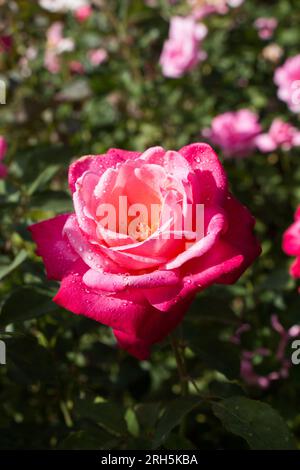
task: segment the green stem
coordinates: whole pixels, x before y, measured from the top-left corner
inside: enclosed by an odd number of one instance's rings
[[[185,347],[184,345],[180,344],[179,339],[171,335],[170,338],[171,344],[174,354],[177,366],[178,374],[180,380],[181,390],[181,394],[183,397],[188,395],[188,386],[189,382],[184,355],[184,351]],[[185,419],[182,419],[179,432],[182,437],[186,436],[185,435],[186,429],[186,423]]]

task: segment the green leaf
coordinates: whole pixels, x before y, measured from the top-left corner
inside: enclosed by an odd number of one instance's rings
[[[53,302],[49,296],[36,289],[37,288],[24,287],[13,292],[3,305],[0,317],[0,326],[5,326],[11,323],[20,322],[38,317],[57,310],[58,309],[57,305]]]
[[[50,165],[46,167],[44,171],[42,171],[39,175],[28,188],[27,193],[30,195],[34,194],[38,189],[41,189],[53,178],[60,168],[60,165],[59,165],[53,164],[55,165]]]
[[[72,211],[73,206],[72,199],[68,193],[64,191],[55,191],[47,190],[45,191],[39,192],[34,195],[31,201],[31,208],[37,208],[43,211],[52,211],[58,213]]]
[[[97,429],[92,432],[84,430],[70,433],[64,440],[59,447],[60,450],[100,450],[104,448],[112,448],[115,443],[111,435],[100,429]]]
[[[88,419],[104,428],[107,431],[117,436],[122,435],[127,435],[128,433],[127,425],[125,419],[124,420],[125,411],[123,407],[117,404],[113,403],[89,403],[91,402],[80,400],[82,401],[77,402],[76,411],[78,415],[82,418]]]
[[[152,431],[153,430],[159,415],[160,404],[158,403],[146,403],[144,404],[137,404],[135,408],[135,412],[140,426],[142,429],[144,433],[148,433]]]
[[[240,361],[239,352],[236,346],[224,341],[220,340],[218,336],[218,329],[213,327],[203,327],[200,334],[197,325],[187,325],[186,334],[187,340],[189,345],[198,358],[199,357],[206,367],[220,372],[230,379],[235,379],[239,377],[240,373]]]
[[[53,357],[49,350],[39,344],[36,338],[29,336],[19,336],[6,339],[7,361],[7,366],[11,375],[14,379],[14,381],[20,385],[27,384],[33,381],[40,381],[45,384],[52,383],[56,383],[56,365]]]
[[[2,279],[9,274],[15,269],[23,263],[27,257],[27,253],[25,250],[21,250],[13,261],[12,263],[7,266],[4,266],[0,267],[0,280]]]
[[[232,397],[213,404],[213,413],[220,419],[227,430],[245,439],[249,445],[251,449],[264,450],[282,450],[295,449],[294,440],[288,427],[282,417],[268,404],[242,397]]]
[[[173,401],[169,404],[166,407],[163,414],[159,420],[156,429],[153,446],[156,448],[160,446],[165,440],[173,429],[178,425],[179,425],[183,418],[200,403],[200,399],[197,397],[189,397],[187,398],[180,398]]]

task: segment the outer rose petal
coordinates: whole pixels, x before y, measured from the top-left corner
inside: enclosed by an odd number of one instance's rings
[[[99,175],[99,177],[109,168],[115,168],[117,164],[124,162],[129,159],[134,159],[138,157],[141,153],[135,152],[126,151],[119,149],[110,149],[107,154],[101,155],[88,155],[81,158],[72,163],[69,168],[69,183],[72,194],[75,190],[75,184],[77,180],[84,172],[89,171],[93,172]]]
[[[48,278],[51,279],[60,280],[73,268],[74,264],[79,258],[75,251],[72,248],[66,237],[63,234],[63,229],[65,224],[68,219],[70,214],[64,214],[30,226],[29,229],[38,248],[36,253],[42,257],[46,268]]]
[[[161,341],[168,333],[174,329],[181,320],[185,313],[188,305],[193,297],[188,297],[181,302],[173,305],[173,309],[163,314],[151,306],[140,292],[133,290],[115,295],[100,294],[87,287],[83,282],[82,277],[86,272],[86,268],[81,261],[80,261],[69,274],[65,276],[61,283],[60,289],[54,299],[56,303],[76,314],[81,314],[113,328],[121,347],[127,350],[139,359],[145,359],[149,356],[150,346],[154,343]]]
[[[296,258],[296,259],[292,264],[290,268],[290,273],[292,277],[296,278],[300,278],[300,256]]]
[[[83,279],[84,283],[89,287],[98,291],[118,292],[126,290],[130,288],[139,289],[151,289],[159,287],[166,287],[180,284],[180,280],[179,273],[175,271],[167,271],[159,270],[146,274],[137,275],[121,274],[114,274],[102,272],[100,273],[91,269],[84,274]]]
[[[184,147],[178,152],[185,157],[199,178],[198,186],[200,187],[201,199],[202,204],[211,204],[215,202],[220,203],[224,200],[227,190],[228,184],[226,175],[217,155],[209,145],[204,143],[196,143]]]

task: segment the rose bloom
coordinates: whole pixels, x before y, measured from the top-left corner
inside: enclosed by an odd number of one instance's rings
[[[102,48],[98,48],[100,49],[93,49],[88,52],[88,55],[90,63],[94,66],[98,66],[100,65],[107,59],[108,55],[106,50]]]
[[[258,116],[254,113],[247,109],[243,109],[236,112],[227,112],[217,116],[212,120],[211,129],[204,130],[203,135],[209,138],[212,143],[219,146],[222,150],[225,157],[246,157],[255,147],[255,140],[257,136],[261,131],[261,127],[258,121]]]
[[[194,68],[200,61],[205,59],[206,55],[201,49],[201,42],[207,34],[207,27],[201,23],[196,23],[193,17],[181,17],[177,16],[172,18],[171,18],[169,34],[169,39],[165,41],[160,59],[160,63],[164,76],[172,78],[179,78],[186,72]]]
[[[83,22],[87,20],[92,14],[92,10],[93,11],[91,6],[87,4],[80,7],[75,11],[75,17],[79,22]]]
[[[273,122],[268,133],[264,133],[260,135],[256,138],[256,144],[258,148],[261,152],[270,152],[276,150],[277,148],[281,148],[284,150],[289,150],[295,146],[300,146],[300,132],[294,127],[290,124],[285,122],[277,117]]]
[[[291,276],[295,278],[300,278],[300,205],[296,212],[295,216],[295,220],[293,224],[288,228],[284,234],[283,239],[283,251],[288,255],[297,257],[291,266],[290,271]]]
[[[4,137],[0,136],[0,179],[2,179],[6,177],[7,175],[7,168],[2,162],[6,154],[7,150],[7,143]]]
[[[265,17],[261,17],[255,20],[254,25],[257,30],[258,30],[258,34],[261,39],[266,40],[271,39],[274,33],[274,32],[278,25],[278,22],[276,18],[271,17],[269,18]]]
[[[49,72],[54,73],[54,74],[59,72],[61,68],[61,64],[60,55],[66,52],[70,52],[74,50],[74,41],[70,38],[63,38],[63,23],[59,22],[56,22],[51,25],[47,31],[47,40],[45,56],[44,61],[45,66]]]
[[[274,76],[274,81],[278,87],[278,96],[282,101],[286,102],[291,111],[296,113],[300,112],[300,54],[286,60],[286,62],[280,67],[276,69]]]
[[[196,293],[215,283],[228,284],[235,282],[260,253],[260,247],[253,233],[254,219],[245,207],[229,193],[226,174],[210,145],[199,143],[187,146],[178,151],[167,151],[160,147],[151,148],[143,153],[112,149],[104,155],[89,155],[78,160],[69,167],[69,182],[74,204],[74,213],[64,214],[31,226],[30,230],[38,248],[38,254],[43,257],[49,279],[61,280],[60,288],[54,299],[57,304],[77,314],[84,315],[112,328],[120,347],[140,359],[148,358],[151,345],[164,339],[182,320]],[[124,219],[111,231],[103,221],[103,207],[119,207],[120,197],[126,197],[131,204],[149,208],[153,205],[159,209],[151,220],[141,219],[134,230],[124,229]],[[203,236],[197,240],[194,225],[179,231],[177,206],[181,207],[184,221],[188,219],[189,208],[195,211],[198,204],[204,205]],[[132,214],[125,217],[132,222]]]

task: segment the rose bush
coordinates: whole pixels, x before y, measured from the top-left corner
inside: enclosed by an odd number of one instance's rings
[[[151,148],[142,154],[113,149],[104,155],[83,157],[71,165],[69,171],[69,182],[73,197],[75,213],[63,215],[34,225],[30,229],[38,247],[38,253],[43,257],[49,278],[61,280],[60,289],[54,299],[58,304],[75,313],[84,315],[112,327],[120,346],[142,360],[147,358],[151,344],[161,341],[182,319],[195,293],[214,283],[233,283],[260,253],[259,245],[252,232],[254,220],[246,208],[239,203],[228,191],[226,175],[214,151],[207,144],[193,144],[182,148],[179,152],[167,151],[160,147]],[[111,204],[116,208],[119,196],[126,196],[132,204],[143,204],[149,207],[153,202],[160,205],[160,215],[150,228],[147,221],[141,221],[138,240],[118,227],[117,235],[103,225],[99,216],[100,204]],[[188,204],[195,208],[197,204],[204,204],[204,236],[187,247],[186,243],[193,238],[193,234],[188,236],[183,230],[181,237],[173,238],[176,228],[176,215],[174,210],[170,223],[162,224],[164,212],[178,204],[182,205],[184,215]]]

